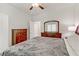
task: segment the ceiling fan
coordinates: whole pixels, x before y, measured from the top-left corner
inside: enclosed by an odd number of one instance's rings
[[[43,10],[44,8],[41,4],[35,3],[33,4],[32,5],[29,10],[31,10],[35,7],[38,7]]]

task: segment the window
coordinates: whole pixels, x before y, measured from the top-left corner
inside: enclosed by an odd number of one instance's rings
[[[51,24],[47,25],[47,31],[50,32],[56,32],[57,31],[56,26],[56,24]]]
[[[51,32],[52,30],[51,25],[47,25],[47,31]]]
[[[59,32],[59,21],[48,21],[44,23],[44,31],[47,32]]]

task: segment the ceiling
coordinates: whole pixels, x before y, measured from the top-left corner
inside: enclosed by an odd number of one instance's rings
[[[51,10],[53,13],[54,10],[58,10],[57,11],[67,7],[73,7],[74,5],[74,3],[42,3],[42,6],[46,9],[42,10],[39,8],[34,8],[31,10],[28,9],[30,8],[32,4],[30,3],[12,3],[10,4],[16,7],[25,12],[31,12],[32,14],[39,13],[46,12],[50,12],[51,14]],[[39,12],[40,11],[42,12]],[[38,14],[36,14],[36,15],[37,15]]]
[[[10,4],[26,12],[28,9],[29,11],[29,9],[31,5],[31,3],[14,3]]]

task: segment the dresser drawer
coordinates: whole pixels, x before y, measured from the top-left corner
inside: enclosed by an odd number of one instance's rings
[[[50,37],[57,38],[61,38],[62,34],[61,36],[61,33],[50,33],[44,32],[40,34],[42,35],[40,36],[45,37]]]

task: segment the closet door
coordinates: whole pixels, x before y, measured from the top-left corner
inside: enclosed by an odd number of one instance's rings
[[[40,21],[36,21],[34,22],[30,22],[30,39],[34,37],[41,36],[41,22]]]
[[[9,28],[8,30],[8,16],[4,14],[0,14],[0,52],[1,52],[8,48],[9,46],[9,45],[8,32]]]

